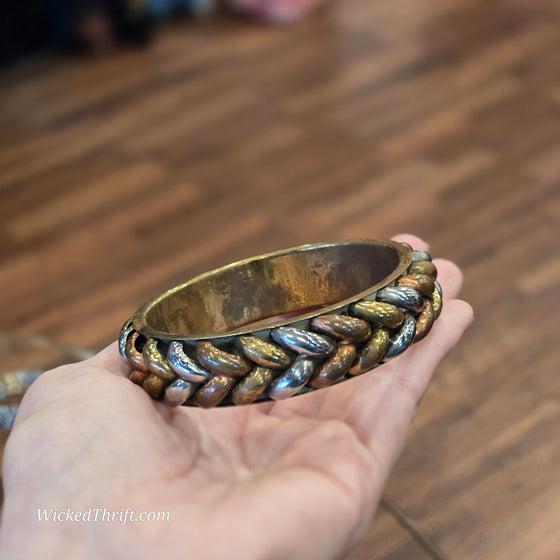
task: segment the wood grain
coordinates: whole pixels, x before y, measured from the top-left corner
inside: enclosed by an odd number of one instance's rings
[[[199,272],[245,257],[302,243],[349,237],[385,238],[405,230],[428,239],[433,254],[457,261],[465,273],[464,297],[474,305],[476,320],[463,342],[442,364],[422,404],[408,444],[388,485],[387,498],[397,509],[383,510],[349,559],[367,559],[554,560],[560,555],[560,390],[558,336],[560,257],[560,6],[553,0],[458,0],[394,1],[347,0],[331,3],[310,20],[292,28],[275,29],[225,17],[166,25],[151,48],[98,60],[69,59],[49,54],[22,62],[0,75],[0,331],[49,337],[63,344],[97,348],[115,339],[122,322],[145,300]]]

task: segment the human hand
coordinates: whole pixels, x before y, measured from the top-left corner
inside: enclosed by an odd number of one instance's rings
[[[7,558],[164,558],[329,560],[342,557],[365,532],[381,497],[388,476],[400,452],[420,398],[441,358],[455,345],[473,318],[470,305],[456,298],[463,278],[458,268],[449,261],[435,259],[444,296],[443,311],[428,337],[381,367],[345,383],[283,401],[208,410],[188,407],[170,408],[154,400],[127,379],[129,368],[118,354],[116,342],[85,362],[61,366],[42,375],[25,394],[3,457],[5,501],[0,536],[0,556]],[[112,512],[131,507],[135,512],[169,512],[169,523],[38,522],[37,509],[51,509],[81,511],[100,507]],[[418,249],[427,248],[421,240],[405,235],[396,237]]]

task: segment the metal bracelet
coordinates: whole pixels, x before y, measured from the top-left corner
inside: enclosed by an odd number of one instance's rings
[[[171,406],[185,405],[207,407],[244,404],[289,398],[299,393],[320,389],[359,375],[404,352],[412,343],[425,337],[441,313],[442,295],[436,269],[427,251],[413,251],[408,244],[386,241],[359,240],[301,246],[244,260],[201,275],[164,293],[142,306],[122,327],[119,342],[120,353],[131,367],[130,379],[141,387],[153,398]]]

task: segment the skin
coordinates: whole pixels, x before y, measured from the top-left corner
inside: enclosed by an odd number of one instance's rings
[[[340,558],[356,544],[370,524],[390,472],[400,452],[420,400],[438,363],[459,339],[472,320],[472,308],[457,298],[463,275],[452,262],[435,259],[444,293],[443,311],[429,336],[384,366],[337,386],[275,403],[207,410],[185,407],[171,409],[153,400],[127,379],[128,369],[113,343],[91,359],[48,371],[27,391],[6,446],[3,464],[5,502],[0,533],[0,558],[78,558],[145,559],[161,558],[326,560]],[[101,507],[113,512],[129,507],[136,511],[169,511],[171,522],[97,522],[37,522],[37,508],[64,509],[80,511]],[[426,244],[411,235],[394,238],[425,250]]]

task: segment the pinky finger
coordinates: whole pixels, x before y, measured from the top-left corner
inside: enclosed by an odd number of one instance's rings
[[[383,469],[388,473],[400,453],[418,404],[428,385],[435,370],[442,359],[457,343],[473,319],[473,311],[469,304],[461,300],[453,300],[448,302],[447,306],[428,337],[394,360],[368,374],[349,405],[346,421],[353,427],[360,438],[372,451]]]

